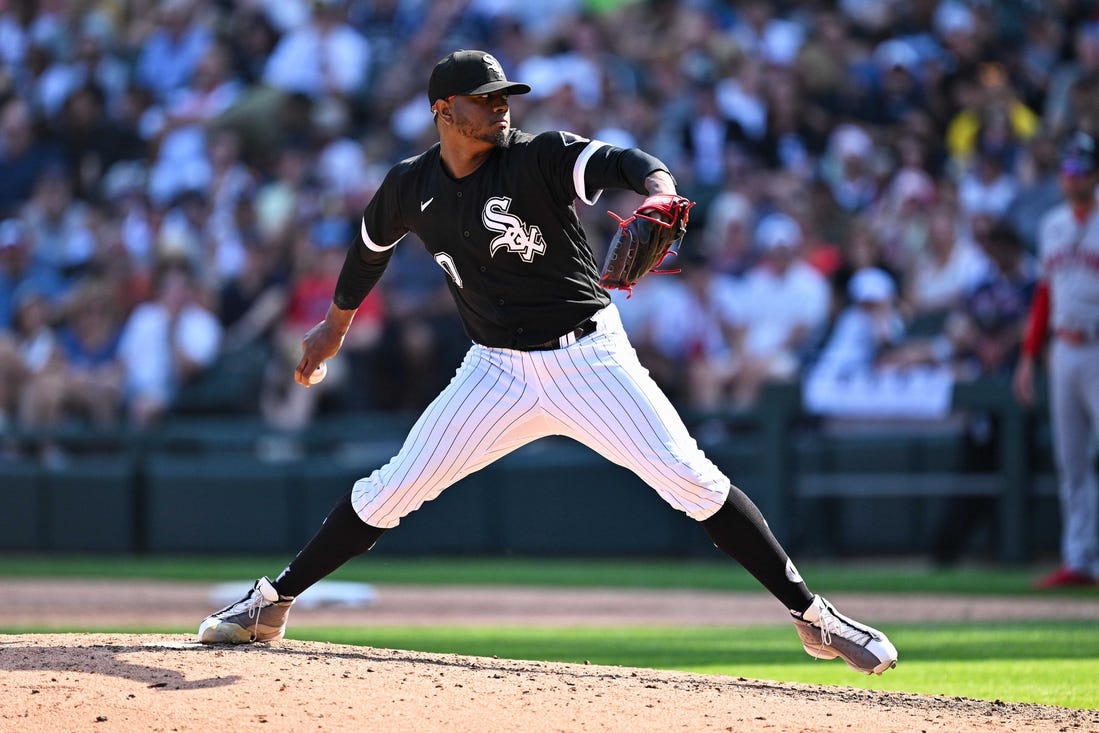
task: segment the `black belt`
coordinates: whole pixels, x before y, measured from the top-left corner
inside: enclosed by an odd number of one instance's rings
[[[533,351],[554,350],[567,347],[578,340],[596,331],[598,326],[595,321],[588,319],[579,326],[563,336],[538,344],[526,346],[520,346],[514,347],[518,350],[527,351]]]

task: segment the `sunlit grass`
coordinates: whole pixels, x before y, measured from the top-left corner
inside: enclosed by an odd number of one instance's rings
[[[899,667],[878,678],[855,674],[840,661],[818,661],[805,656],[791,627],[623,628],[413,627],[308,628],[291,626],[288,637],[366,646],[492,657],[668,669],[762,679],[1099,709],[1099,623],[1052,622],[947,624],[882,624],[900,651]],[[545,560],[533,558],[393,558],[380,555],[357,559],[337,571],[332,578],[374,583],[499,585],[504,586],[665,588],[760,591],[759,583],[728,560]],[[289,558],[272,556],[32,556],[0,554],[0,587],[5,577],[134,578],[207,582],[248,579],[278,572]],[[1034,569],[977,567],[940,571],[915,563],[801,565],[802,574],[823,593],[997,594],[1030,596]],[[1080,589],[1051,596],[1096,599],[1099,619],[1099,595],[1092,589]],[[58,632],[62,629],[0,628],[0,633]],[[194,633],[190,627],[156,629],[165,633]],[[95,628],[99,632],[132,633],[132,628]]]
[[[724,558],[676,560],[646,559],[605,560],[518,558],[399,558],[370,555],[353,560],[330,576],[335,579],[377,583],[662,588],[730,590],[760,590],[759,584],[736,564]],[[250,579],[279,572],[290,558],[286,556],[45,556],[0,554],[0,577],[142,578],[171,580],[218,581]],[[1030,594],[1035,568],[970,567],[940,570],[916,563],[800,564],[800,571],[813,587],[825,592],[902,592],[992,594]],[[1082,589],[1060,592],[1064,595],[1095,597],[1094,590]]]
[[[900,652],[899,666],[879,677],[856,674],[840,661],[817,661],[805,656],[791,627],[714,628],[558,628],[480,627],[292,629],[292,638],[377,647],[492,657],[667,669],[772,680],[1020,702],[1029,702],[1090,709],[1099,708],[1099,628],[1068,622],[918,626],[889,624],[888,632]]]

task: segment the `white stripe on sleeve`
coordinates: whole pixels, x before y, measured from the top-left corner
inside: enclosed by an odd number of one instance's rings
[[[581,153],[574,165],[573,172],[573,183],[578,197],[585,203],[589,205],[594,205],[602,193],[602,189],[595,191],[589,196],[585,184],[585,173],[587,163],[599,148],[606,146],[604,142],[592,139]]]
[[[368,249],[377,252],[384,252],[395,246],[404,236],[404,234],[388,246],[381,246],[373,242],[369,236],[366,227],[365,219],[362,219],[360,228],[362,240]]]

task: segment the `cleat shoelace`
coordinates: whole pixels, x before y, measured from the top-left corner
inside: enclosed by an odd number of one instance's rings
[[[260,611],[263,605],[264,599],[263,594],[256,588],[248,602],[247,613],[250,620],[254,619],[254,624],[251,633],[253,639],[258,638],[258,629],[260,618]]]
[[[820,630],[822,645],[827,646],[831,645],[833,634],[857,643],[862,646],[866,646],[873,638],[870,634],[844,621],[835,615],[831,610],[826,608],[822,610],[816,624]]]
[[[215,615],[222,618],[234,616],[242,612],[246,612],[248,620],[254,620],[254,624],[251,632],[253,639],[258,637],[258,629],[260,617],[260,611],[265,600],[261,592],[256,588],[244,598]]]

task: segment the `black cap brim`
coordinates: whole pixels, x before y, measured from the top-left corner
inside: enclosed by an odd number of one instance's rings
[[[493,81],[476,87],[467,91],[459,92],[461,96],[474,96],[493,93],[505,90],[508,94],[519,95],[530,93],[531,89],[529,85],[517,82],[505,81]]]
[[[432,71],[428,84],[428,94],[430,102],[434,104],[437,100],[457,95],[464,96],[472,96],[504,92],[508,94],[526,94],[532,90],[529,85],[509,80],[495,57],[483,51],[461,50],[453,53],[438,62]]]

